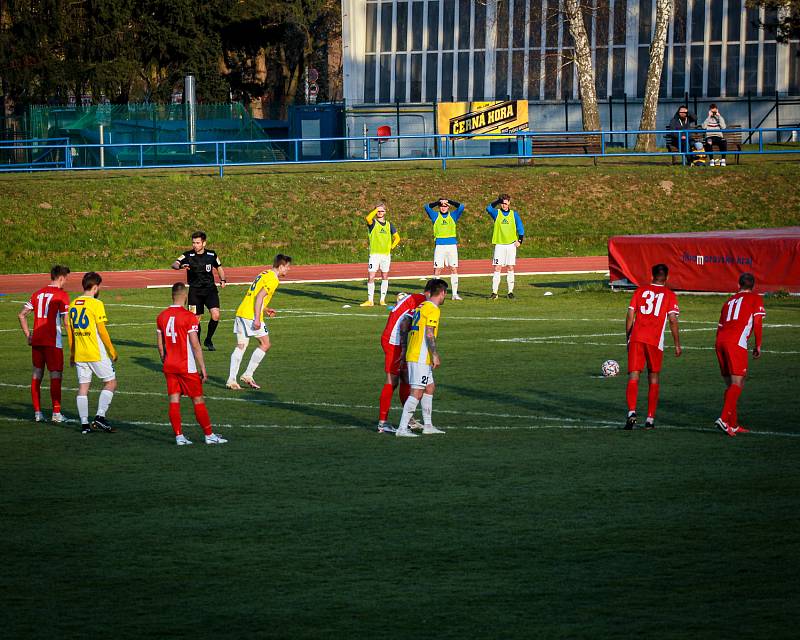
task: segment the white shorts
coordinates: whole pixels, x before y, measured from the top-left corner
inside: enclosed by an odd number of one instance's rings
[[[435,247],[433,263],[434,269],[440,269],[447,266],[457,268],[458,266],[458,246],[454,244],[452,245],[436,245]]]
[[[434,383],[433,371],[431,365],[415,362],[408,362],[407,364],[409,383],[410,387],[415,388],[425,388],[426,386]]]
[[[269,333],[266,326],[266,322],[262,322],[261,327],[257,330],[253,328],[253,320],[244,318],[237,315],[234,320],[233,331],[237,336],[239,338],[248,339],[252,337],[257,338],[267,336]]]
[[[373,273],[380,270],[382,273],[386,273],[390,270],[391,260],[390,254],[370,254],[368,264],[368,272]]]
[[[508,266],[515,266],[517,247],[513,244],[499,244],[495,245],[494,255],[492,264],[495,266],[507,267]]]
[[[85,384],[91,382],[93,374],[105,382],[115,379],[115,371],[112,361],[107,357],[99,361],[87,362],[76,362],[75,365],[79,384]]]

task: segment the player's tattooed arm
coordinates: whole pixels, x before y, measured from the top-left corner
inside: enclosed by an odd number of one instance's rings
[[[411,326],[411,318],[406,315],[401,322],[399,328],[399,338],[401,350],[403,354],[404,360],[406,352],[408,340],[408,333]]]
[[[428,326],[425,330],[425,338],[428,350],[431,356],[432,366],[435,368],[440,365],[441,359],[438,351],[433,327]]]
[[[27,317],[33,310],[26,305],[21,310],[18,315],[18,319],[22,330],[26,340],[27,344],[30,345],[32,338],[28,324]]]

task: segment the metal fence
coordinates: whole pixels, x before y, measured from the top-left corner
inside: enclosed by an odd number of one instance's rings
[[[688,165],[706,152],[693,148],[692,141],[703,137],[703,130],[669,131],[612,130],[608,131],[519,132],[508,134],[365,136],[326,138],[311,138],[142,143],[75,144],[64,138],[12,141],[0,143],[0,172],[18,172],[182,168],[214,168],[223,176],[225,167],[360,162],[435,161],[445,170],[449,162],[480,159],[510,159],[528,163],[539,158],[586,159],[646,157],[673,157]],[[730,156],[800,154],[800,144],[788,143],[781,144],[764,142],[766,134],[781,134],[791,138],[794,130],[790,128],[736,128],[722,131],[732,136],[727,152],[714,150],[712,154]],[[659,144],[680,133],[688,134],[685,141],[679,141],[675,150],[662,147],[652,152],[625,150],[610,143],[614,137],[643,134],[656,135]],[[278,145],[285,150],[284,157],[276,157],[272,150]],[[739,141],[751,139],[753,144],[740,146]],[[405,146],[406,152],[401,154],[401,145]]]

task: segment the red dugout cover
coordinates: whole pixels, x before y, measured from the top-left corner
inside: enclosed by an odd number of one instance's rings
[[[651,266],[663,262],[670,268],[668,286],[674,290],[723,292],[737,291],[739,275],[744,272],[754,273],[757,293],[781,290],[800,293],[800,226],[779,228],[648,235],[618,236],[609,238],[608,253],[610,280],[612,284],[625,279],[638,286],[651,282]]]

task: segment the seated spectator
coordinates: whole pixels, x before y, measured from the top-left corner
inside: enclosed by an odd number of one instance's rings
[[[725,120],[720,113],[716,104],[711,104],[709,109],[708,116],[704,121],[702,126],[705,131],[705,151],[709,154],[710,166],[726,166],[726,160],[727,142],[722,131],[727,128]],[[715,143],[721,152],[721,159],[715,160],[712,153]]]
[[[691,131],[695,129],[697,122],[695,116],[690,113],[686,105],[681,105],[669,123],[667,128],[672,131],[676,132],[667,135],[667,141],[669,145],[675,148],[682,153],[688,152],[697,149],[697,145],[693,144],[691,138]],[[694,161],[691,155],[686,158],[691,163]],[[698,145],[702,149],[703,145]]]

